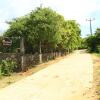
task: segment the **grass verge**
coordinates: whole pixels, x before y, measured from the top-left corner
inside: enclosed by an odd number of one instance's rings
[[[100,54],[95,54],[97,53],[93,54],[92,55],[94,67],[94,74],[93,72],[94,77],[94,81],[95,93],[97,97],[97,100],[100,100]]]

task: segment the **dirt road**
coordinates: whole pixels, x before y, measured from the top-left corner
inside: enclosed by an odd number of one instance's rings
[[[73,54],[52,65],[42,70],[37,73],[26,78],[7,87],[1,90],[0,91],[0,100],[94,100],[90,97],[92,96],[91,92],[93,77],[93,67],[92,60],[90,55],[81,51],[78,51]]]

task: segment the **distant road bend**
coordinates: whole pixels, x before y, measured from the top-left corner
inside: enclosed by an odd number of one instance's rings
[[[90,54],[80,51],[76,51],[76,52],[66,57],[60,61],[54,64],[50,65],[46,68],[30,76],[9,86],[5,88],[0,90],[0,100],[92,100],[91,97],[88,96],[87,93],[92,86],[93,76],[93,67],[92,60]]]

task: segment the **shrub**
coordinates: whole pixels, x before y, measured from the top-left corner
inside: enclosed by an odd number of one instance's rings
[[[17,68],[16,62],[15,62],[10,59],[5,59],[7,60],[2,60],[0,63],[0,75],[6,76],[11,75],[12,72],[14,72],[14,69]]]
[[[98,53],[100,53],[100,46],[99,44],[96,48]]]

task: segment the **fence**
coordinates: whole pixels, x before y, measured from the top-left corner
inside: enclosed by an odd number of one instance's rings
[[[30,54],[26,54],[22,55],[19,53],[0,53],[0,60],[5,60],[6,58],[10,58],[11,60],[16,62],[18,67],[18,70],[26,71],[29,67],[39,64],[39,54],[33,54],[35,55]],[[46,53],[42,54],[42,62],[46,62],[50,60],[54,59],[58,57],[66,55],[66,53],[64,52],[60,53],[62,52],[55,52],[53,53]]]

